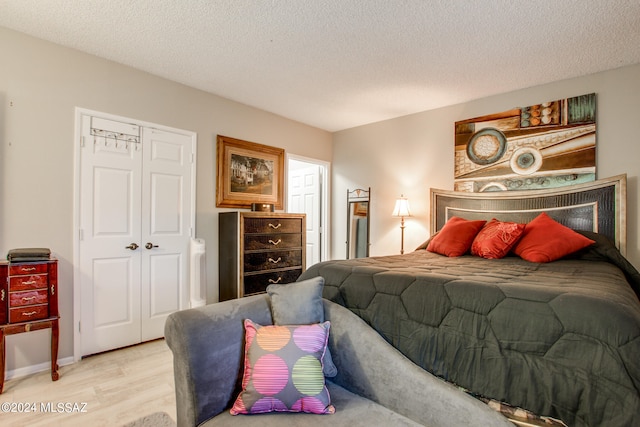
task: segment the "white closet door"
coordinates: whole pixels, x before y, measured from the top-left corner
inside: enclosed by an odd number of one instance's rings
[[[140,299],[141,251],[139,247],[141,230],[141,148],[139,143],[127,143],[112,136],[92,135],[91,129],[92,117],[83,116],[83,145],[81,149],[81,176],[80,189],[81,197],[80,228],[81,308],[82,355],[87,355],[140,342]],[[137,126],[105,121],[97,124],[94,118],[94,129],[106,128],[117,131],[137,133]]]
[[[189,136],[153,129],[144,128],[143,132],[142,235],[141,239],[142,253],[142,341],[163,337],[166,316],[186,305],[188,298],[189,272],[187,267],[189,263],[188,257],[190,237],[191,175],[192,159],[191,140]]]
[[[192,175],[194,148],[192,136],[91,117],[83,115],[82,122],[83,145],[80,152],[80,231],[79,248],[81,292],[80,323],[81,352],[83,356],[163,337],[165,318],[171,313],[187,306],[189,291],[189,244],[193,231],[192,199],[193,195]],[[136,138],[126,133],[138,134],[137,142],[131,142]],[[105,127],[109,132],[95,131]]]

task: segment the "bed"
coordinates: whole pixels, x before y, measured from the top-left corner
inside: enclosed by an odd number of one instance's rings
[[[298,280],[322,275],[325,280],[324,297],[345,306],[365,320],[389,342],[419,366],[485,399],[491,399],[559,420],[570,426],[632,426],[640,419],[640,274],[626,259],[626,176],[622,175],[589,183],[547,190],[481,194],[431,190],[431,239],[455,216],[470,221],[496,219],[529,224],[543,212],[555,221],[594,241],[592,245],[552,262],[530,262],[512,254],[499,259],[488,259],[467,254],[449,258],[426,250],[429,241],[413,252],[402,255],[328,261],[311,266]]]

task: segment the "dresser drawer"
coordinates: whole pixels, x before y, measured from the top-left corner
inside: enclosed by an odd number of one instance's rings
[[[244,217],[244,233],[302,233],[302,220],[299,218],[258,218]]]
[[[265,292],[267,286],[271,284],[283,284],[295,282],[302,273],[302,268],[292,269],[283,271],[246,275],[244,278],[244,296]]]
[[[9,286],[9,291],[15,291],[48,288],[48,274],[38,274],[36,275],[22,276],[18,276],[10,277]]]
[[[48,265],[45,263],[39,263],[35,264],[29,264],[9,265],[9,276],[26,275],[47,273]]]
[[[250,250],[274,249],[289,248],[298,248],[302,246],[302,236],[300,232],[295,234],[284,234],[262,235],[245,235],[244,244],[244,250]]]
[[[246,253],[244,256],[244,273],[300,266],[302,265],[302,249],[298,250],[284,251],[275,251],[251,253]]]
[[[46,304],[48,301],[48,289],[41,289],[39,290],[35,290],[15,292],[11,292],[9,297],[9,301],[10,307],[17,307],[29,305],[42,304]]]
[[[9,322],[12,323],[24,322],[29,321],[47,318],[48,316],[48,304],[41,304],[39,305],[35,305],[16,308],[11,308],[9,311]]]

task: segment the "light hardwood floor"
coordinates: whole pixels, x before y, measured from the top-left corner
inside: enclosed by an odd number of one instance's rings
[[[0,400],[3,409],[22,404],[35,404],[36,413],[8,413],[0,410],[0,426],[119,426],[154,412],[166,412],[175,422],[176,418],[172,354],[163,339],[89,357],[70,365],[59,367],[60,379],[52,383],[49,371],[6,381]],[[48,406],[57,409],[59,403],[70,404],[62,408],[74,410],[82,409],[82,404],[86,404],[85,412],[43,412]]]

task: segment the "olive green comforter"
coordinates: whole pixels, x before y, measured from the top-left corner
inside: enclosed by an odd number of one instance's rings
[[[640,421],[640,303],[637,295],[640,291],[640,275],[615,249],[601,238],[596,245],[567,259],[545,264],[530,263],[514,256],[494,261],[470,256],[449,258],[421,250],[406,255],[323,262],[312,266],[301,276],[300,280],[320,275],[325,279],[324,296],[350,309],[366,321],[393,345],[413,361],[432,373],[482,396],[524,408],[538,414],[561,419],[570,426],[631,426]]]

